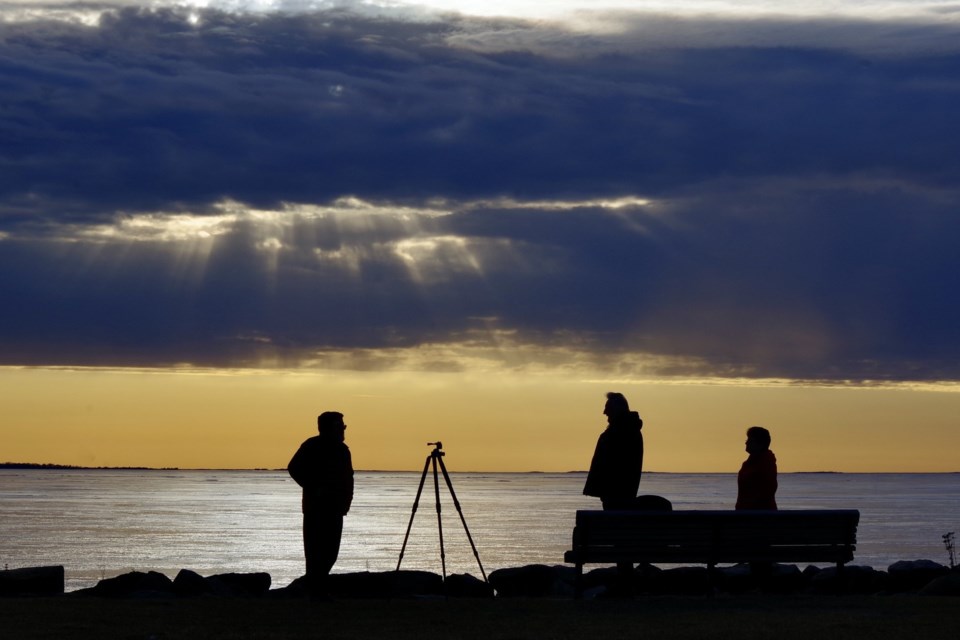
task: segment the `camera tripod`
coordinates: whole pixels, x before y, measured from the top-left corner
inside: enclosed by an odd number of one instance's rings
[[[478,552],[471,535],[445,465],[443,459],[442,442],[438,441],[426,444],[434,447],[426,459],[403,544],[399,557],[396,570],[399,571],[418,507],[428,470],[432,464],[440,547],[440,552],[444,582],[446,582],[445,550],[444,545],[438,472],[438,465],[442,473],[447,487],[464,528],[485,583],[488,582]]]

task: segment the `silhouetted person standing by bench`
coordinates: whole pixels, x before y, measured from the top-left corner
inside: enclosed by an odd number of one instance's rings
[[[319,435],[308,439],[302,444],[289,463],[288,470],[291,476],[302,488],[303,531],[307,586],[312,595],[326,595],[328,576],[338,557],[343,527],[343,518],[348,512],[352,502],[354,486],[352,461],[350,451],[344,441],[345,426],[342,413],[329,411],[318,416]]]
[[[598,439],[583,492],[587,496],[600,497],[604,511],[634,509],[642,472],[643,452],[642,420],[636,411],[631,411],[625,397],[619,393],[609,391],[603,412],[608,421],[607,427]],[[632,593],[633,586],[632,579],[633,563],[621,562],[617,564],[619,584],[613,593],[626,595]]]
[[[771,435],[767,429],[757,426],[748,428],[745,448],[750,456],[744,462],[738,474],[738,494],[735,510],[777,510],[775,496],[778,486],[776,457],[770,449]]]
[[[630,410],[626,399],[621,393],[609,392],[603,413],[607,416],[608,426],[598,439],[583,492],[587,496],[600,497],[604,510],[632,509],[634,505],[641,477],[644,449],[642,430],[643,423],[638,413]]]

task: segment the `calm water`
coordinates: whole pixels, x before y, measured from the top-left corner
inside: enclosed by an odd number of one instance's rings
[[[223,572],[269,571],[274,587],[285,586],[303,572],[298,487],[281,471],[0,471],[0,565],[15,567],[64,564],[68,591],[93,585],[100,579],[133,570],[158,570],[173,578],[181,567],[206,575]],[[862,512],[856,563],[883,569],[896,560],[926,558],[947,564],[942,534],[960,529],[960,474],[781,474],[778,502],[782,508],[857,508]],[[510,474],[452,473],[452,482],[486,571],[531,563],[562,564],[563,551],[569,547],[575,510],[599,507],[596,500],[581,496],[584,474]],[[346,521],[343,546],[335,572],[395,569],[419,480],[420,473],[358,472],[354,505]],[[737,487],[734,474],[649,474],[644,475],[641,492],[667,496],[678,509],[731,508]],[[438,529],[432,481],[427,481],[402,567],[440,572]],[[448,573],[480,573],[456,511],[441,477],[441,499]]]

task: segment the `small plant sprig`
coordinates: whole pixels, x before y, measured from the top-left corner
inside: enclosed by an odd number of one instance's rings
[[[950,566],[951,569],[956,568],[955,542],[954,541],[955,532],[948,532],[942,536],[943,542],[948,554]]]

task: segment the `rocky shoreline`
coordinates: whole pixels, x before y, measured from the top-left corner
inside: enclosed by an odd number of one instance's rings
[[[838,568],[777,564],[761,567],[742,565],[719,567],[712,572],[701,566],[662,569],[651,565],[637,566],[628,585],[620,579],[614,567],[597,568],[583,574],[584,598],[601,598],[614,596],[742,594],[749,593],[794,594],[912,594],[940,596],[960,596],[960,567],[950,568],[930,560],[898,561],[884,570],[855,565]],[[161,573],[136,571],[101,580],[94,587],[68,592],[64,591],[64,568],[60,566],[0,570],[0,597],[62,596],[66,597],[143,598],[245,597],[300,598],[307,596],[301,577],[286,587],[273,588],[269,573],[229,573],[205,576],[183,568],[173,580]],[[544,597],[573,598],[576,575],[573,566],[530,565],[494,570],[486,582],[470,574],[449,575],[445,581],[435,573],[419,571],[341,573],[331,575],[330,595],[335,598],[385,598],[430,597],[476,598]]]

